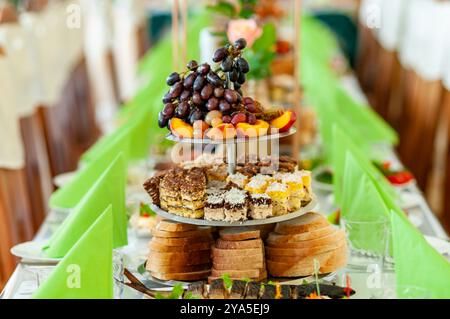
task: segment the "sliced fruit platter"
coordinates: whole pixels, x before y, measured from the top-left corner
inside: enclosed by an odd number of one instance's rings
[[[246,46],[246,40],[239,39],[232,44],[228,44],[216,50],[213,57],[216,66],[212,66],[207,63],[199,64],[193,59],[187,65],[187,70],[180,73],[174,72],[169,75],[166,81],[170,88],[161,101],[164,105],[158,116],[158,125],[162,128],[167,127],[172,135],[178,139],[194,139],[227,140],[239,138],[255,138],[272,134],[288,133],[297,119],[295,111],[272,107],[268,108],[263,106],[255,99],[244,95],[241,88],[246,80],[246,75],[250,69],[248,62],[242,57],[242,53]]]

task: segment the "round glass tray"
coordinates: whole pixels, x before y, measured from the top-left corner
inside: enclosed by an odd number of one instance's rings
[[[208,138],[198,139],[194,139],[180,138],[170,133],[166,135],[166,139],[172,141],[181,143],[198,144],[234,144],[250,142],[255,141],[263,141],[276,139],[280,139],[295,134],[297,131],[293,126],[289,131],[281,133],[270,134],[262,136],[251,138],[240,138],[217,140],[212,140]]]
[[[313,197],[310,203],[299,210],[282,216],[270,217],[265,219],[255,220],[250,220],[234,222],[218,221],[211,221],[203,219],[197,219],[184,217],[173,214],[163,210],[156,205],[150,204],[151,209],[157,214],[162,217],[182,223],[206,226],[233,227],[231,226],[253,226],[269,224],[281,222],[293,219],[312,211],[316,207],[317,203],[316,199]]]

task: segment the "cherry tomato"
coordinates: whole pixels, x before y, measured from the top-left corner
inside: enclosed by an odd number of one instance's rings
[[[407,183],[414,179],[414,177],[411,173],[407,171],[402,171],[404,172],[393,173],[395,174],[390,175],[387,177],[390,182],[391,183],[395,185],[402,185]]]

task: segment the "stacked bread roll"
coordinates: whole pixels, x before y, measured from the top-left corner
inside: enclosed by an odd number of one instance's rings
[[[295,219],[277,224],[274,230],[267,239],[266,249],[267,267],[269,274],[274,277],[292,277],[309,276],[316,272],[321,273],[327,273],[332,272],[346,265],[347,259],[347,248],[345,234],[343,230],[339,230],[332,226],[325,217],[320,214],[311,212]]]
[[[162,220],[157,225],[153,233],[153,237],[149,244],[149,254],[147,259],[146,268],[151,274],[154,277],[161,280],[171,280],[190,281],[204,279],[208,277],[210,273],[211,263],[210,257],[211,253],[212,236],[210,227],[200,227],[188,224],[183,224],[167,220]]]
[[[267,273],[265,268],[264,245],[260,235],[260,230],[255,228],[243,227],[227,227],[219,231],[220,237],[216,242],[212,250],[212,258],[213,266],[210,279],[211,280],[227,275],[232,279],[246,279],[261,280],[267,278]]]

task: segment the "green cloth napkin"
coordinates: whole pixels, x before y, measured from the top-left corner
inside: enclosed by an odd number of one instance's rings
[[[335,90],[335,100],[334,98],[337,113],[346,119],[348,123],[356,127],[364,139],[374,143],[383,142],[393,145],[398,144],[398,135],[395,130],[391,127],[369,106],[359,103],[344,90],[341,85],[336,85]]]
[[[400,287],[409,286],[417,287],[426,290],[431,294],[430,298],[450,298],[450,263],[431,246],[428,243],[423,236],[406,218],[392,212],[391,222],[392,226],[395,267],[397,290],[397,294],[399,298],[414,298],[427,297],[414,294],[409,294]]]
[[[352,139],[355,140],[355,136],[349,137],[338,125],[334,124],[332,134],[332,157],[333,179],[333,191],[336,204],[341,205],[342,203],[343,189],[343,179],[347,153],[350,152],[367,173],[371,175],[378,183],[382,188],[394,198],[396,198],[395,191],[384,176],[382,174],[373,164],[361,148],[359,144],[353,142]]]
[[[347,151],[342,186],[345,191],[342,195],[341,216],[343,222],[348,224],[346,227],[347,234],[353,249],[360,249],[383,255],[386,253],[389,233],[389,211],[382,197],[379,193],[377,188],[376,183],[357,160],[351,152]],[[385,238],[385,243],[380,239]]]
[[[366,171],[351,152],[347,151],[346,156],[344,172],[343,177],[342,186],[345,191],[342,195],[341,216],[349,219],[350,220],[366,222],[374,221],[387,220],[389,217],[389,210],[378,190],[375,182]]]
[[[92,225],[99,215],[108,205],[112,205],[113,217],[113,247],[115,248],[127,245],[127,222],[125,202],[126,166],[122,154],[119,154],[82,199],[51,237],[48,243],[44,248],[46,256],[57,258],[63,257],[75,244],[86,230]],[[96,249],[94,245],[92,249]]]
[[[109,206],[85,232],[54,269],[50,275],[34,293],[31,298],[42,299],[113,299],[113,270],[112,243],[113,219],[111,206]]]
[[[122,152],[124,159],[128,159],[129,149],[129,133],[124,130],[117,132],[112,138],[110,143],[101,148],[93,159],[89,162],[65,185],[52,194],[49,202],[51,208],[73,208],[77,205],[108,167],[115,158]]]

